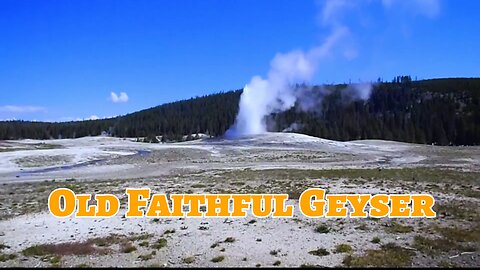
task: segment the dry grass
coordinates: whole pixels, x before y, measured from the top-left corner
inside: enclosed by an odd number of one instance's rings
[[[385,229],[386,232],[391,233],[409,233],[414,231],[413,227],[411,226],[403,225],[395,222],[391,222],[393,223]]]
[[[429,255],[435,255],[444,252],[455,251],[453,250],[462,251],[476,251],[478,244],[480,241],[480,227],[476,226],[470,228],[448,227],[441,227],[435,226],[432,228],[438,235],[435,237],[426,237],[419,235],[415,236],[414,240],[413,247],[422,252]]]
[[[398,246],[392,243],[388,243],[390,244],[383,245],[380,250],[367,250],[365,254],[356,256],[352,255],[348,255],[344,258],[343,262],[344,266],[351,267],[406,267],[411,266],[412,258],[415,254],[415,252]]]
[[[34,256],[57,255],[61,256],[66,255],[80,255],[103,254],[108,253],[108,250],[94,247],[92,241],[87,241],[83,242],[74,242],[57,244],[53,244],[35,245],[27,248],[22,251],[23,256]]]
[[[353,251],[353,248],[348,244],[340,244],[336,246],[334,253],[348,253]]]
[[[123,244],[122,244],[120,248],[120,252],[125,253],[130,253],[135,251],[138,249],[130,243],[125,243]]]

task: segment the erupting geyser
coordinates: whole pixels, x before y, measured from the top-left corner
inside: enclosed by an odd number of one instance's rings
[[[282,112],[293,107],[297,101],[308,103],[301,100],[311,96],[297,90],[293,85],[301,83],[307,83],[311,80],[320,61],[323,57],[331,53],[332,49],[336,44],[340,40],[349,33],[348,28],[339,24],[333,15],[335,11],[341,9],[346,2],[340,1],[326,1],[323,13],[324,22],[333,26],[333,30],[324,43],[305,52],[297,50],[284,54],[277,54],[270,63],[270,69],[265,79],[259,76],[254,76],[249,83],[245,86],[242,94],[240,98],[239,111],[234,124],[225,134],[225,138],[233,138],[264,133],[267,131],[265,118],[272,113]],[[368,98],[370,92],[371,86],[366,84],[361,85],[360,93],[353,95],[361,98]],[[355,89],[358,87],[354,85],[351,89]]]
[[[250,83],[245,86],[240,99],[239,110],[235,123],[224,135],[228,138],[232,138],[250,135],[260,134],[266,132],[266,128],[265,117],[272,113],[285,111],[294,106],[299,96],[293,85],[297,83],[302,83],[310,81],[314,73],[320,59],[329,52],[334,43],[344,35],[348,31],[344,28],[338,28],[327,40],[322,46],[316,47],[305,53],[301,51],[295,51],[284,54],[277,54],[271,62],[271,67],[266,80],[257,75],[251,79]]]

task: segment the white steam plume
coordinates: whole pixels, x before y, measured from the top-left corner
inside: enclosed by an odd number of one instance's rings
[[[265,79],[258,76],[253,77],[249,83],[245,86],[240,99],[239,107],[239,111],[234,125],[226,132],[225,136],[231,138],[249,135],[261,134],[267,131],[265,118],[272,113],[281,112],[289,109],[293,107],[298,100],[303,104],[309,103],[303,100],[307,95],[301,91],[297,91],[293,85],[300,83],[305,83],[311,80],[322,58],[331,53],[332,50],[349,32],[348,28],[340,24],[338,18],[338,13],[348,6],[349,1],[339,0],[330,0],[325,2],[322,13],[322,24],[331,26],[333,30],[324,43],[305,52],[301,51],[294,51],[284,54],[277,54],[270,63],[270,69]]]
[[[235,124],[232,128],[227,131],[226,137],[234,137],[258,134],[266,132],[265,116],[275,112],[285,111],[294,106],[298,98],[297,93],[293,90],[292,85],[301,82],[308,82],[313,76],[320,59],[329,53],[336,42],[349,31],[346,28],[340,27],[336,29],[322,45],[314,48],[307,52],[298,51],[294,51],[284,54],[277,54],[270,63],[271,67],[266,79],[256,76],[245,86],[240,99],[239,110]]]

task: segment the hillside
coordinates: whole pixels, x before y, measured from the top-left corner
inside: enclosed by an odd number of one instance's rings
[[[313,136],[336,140],[378,139],[445,145],[480,145],[480,79],[474,78],[435,79],[431,80],[412,81],[408,76],[396,77],[392,82],[377,82],[368,101],[354,101],[346,99],[342,92],[346,85],[325,86],[334,91],[323,99],[320,105],[314,111],[304,112],[299,110],[298,106],[280,114],[271,115],[268,120],[270,129],[274,131],[291,130]],[[209,95],[170,103],[110,119],[57,123],[51,123],[20,121],[8,121],[0,122],[0,139],[10,139],[33,138],[41,139],[58,138],[73,138],[98,135],[105,132],[117,137],[139,137],[162,135],[169,140],[177,140],[184,134],[206,133],[215,136],[221,136],[235,122],[241,90]],[[316,86],[310,90],[316,91],[322,87]]]

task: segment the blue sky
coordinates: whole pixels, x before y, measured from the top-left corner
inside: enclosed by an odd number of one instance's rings
[[[333,0],[329,1],[251,0],[234,1],[214,0],[141,1],[107,0],[96,1],[50,0],[37,1],[15,0],[0,0],[0,119],[20,119],[46,121],[61,121],[120,115],[177,100],[223,91],[242,88],[255,75],[263,76],[268,72],[271,59],[278,53],[285,53],[296,49],[305,50],[320,45],[338,24],[348,27],[348,35],[320,64],[313,83],[351,82],[376,80],[379,76],[390,81],[394,76],[408,74],[415,78],[462,77],[480,77],[480,21],[478,17],[480,1],[432,0]]]

